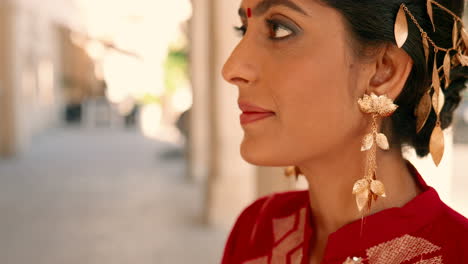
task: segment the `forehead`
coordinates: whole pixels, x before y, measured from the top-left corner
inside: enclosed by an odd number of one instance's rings
[[[319,0],[242,0],[241,2],[241,6],[245,6],[249,5],[250,6],[254,6],[262,2],[278,2],[278,3],[287,1],[292,2],[299,5],[304,6],[312,3],[317,1]]]
[[[312,9],[314,3],[318,0],[243,0],[240,5],[240,10],[246,11],[249,8],[255,12],[253,13],[263,13],[269,9],[276,6],[280,6],[289,8],[300,12],[304,14],[308,13],[307,11]]]
[[[243,0],[240,4],[238,11],[239,16],[243,19],[247,18],[248,14],[251,14],[255,17],[259,17],[265,14],[269,9],[277,7],[285,10],[292,11],[300,15],[295,17],[299,19],[305,19],[318,25],[324,24],[326,26],[334,26],[330,24],[343,23],[343,18],[340,12],[320,0]]]
[[[307,36],[312,36],[316,39],[320,39],[324,42],[335,42],[343,44],[345,39],[349,39],[351,36],[346,24],[345,18],[340,11],[328,5],[324,2],[320,0],[243,0],[240,6],[239,13],[243,19],[247,19],[248,10],[250,7],[253,17],[258,16],[258,10],[256,15],[255,9],[265,11],[265,8],[269,8],[277,6],[281,6],[282,10],[293,10],[294,15],[287,14],[288,17],[293,17],[295,22],[308,33]],[[294,11],[293,5],[298,7],[306,13],[306,15]]]

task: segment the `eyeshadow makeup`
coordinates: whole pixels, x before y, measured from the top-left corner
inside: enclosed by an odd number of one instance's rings
[[[249,19],[252,15],[252,13],[251,8],[248,8],[247,11],[247,16]]]

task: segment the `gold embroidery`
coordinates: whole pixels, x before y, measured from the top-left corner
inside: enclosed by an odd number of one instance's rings
[[[290,251],[295,248],[299,246],[303,242],[304,238],[304,234],[306,215],[306,208],[304,208],[299,211],[299,220],[298,225],[296,230],[292,232],[286,237],[273,249],[272,254],[272,264],[282,264],[287,263],[287,256]]]
[[[276,243],[287,233],[293,229],[296,219],[296,215],[298,214],[293,214],[293,215],[286,217],[277,219],[273,219],[273,230],[274,234],[275,242]]]
[[[430,258],[432,259],[422,260],[415,263],[416,264],[440,264],[444,263],[442,261],[442,256],[437,256],[439,257]]]
[[[303,248],[299,246],[304,242],[304,233],[306,222],[306,217],[307,209],[303,207],[301,210],[287,217],[281,218],[273,219],[273,229],[275,240],[275,242],[279,242],[276,246],[272,249],[272,255],[271,264],[283,264],[287,263],[296,264],[300,264],[303,257]],[[268,264],[268,256],[264,256],[256,259],[245,262],[242,264]],[[290,232],[283,240],[279,241],[279,240],[288,233]],[[294,229],[296,221],[298,221],[295,229]],[[292,249],[296,249],[295,251],[291,253]],[[287,259],[290,253],[290,260]]]
[[[395,239],[378,245],[371,248],[366,251],[368,257],[369,263],[374,264],[390,264],[401,263],[412,259],[419,256],[437,251],[441,249],[441,248],[422,238],[419,238],[408,235],[403,236]],[[427,262],[428,263],[443,263],[441,262]],[[426,262],[422,262],[422,263],[426,264]]]
[[[303,251],[301,246],[300,248],[296,249],[296,251],[292,254],[291,255],[290,262],[288,263],[295,264],[300,264],[302,261],[303,255]]]
[[[263,257],[252,260],[242,263],[244,264],[268,264],[268,256],[264,256],[266,257]]]

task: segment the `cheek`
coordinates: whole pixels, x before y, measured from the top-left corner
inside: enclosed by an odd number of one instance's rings
[[[283,67],[288,70],[288,74],[271,80],[271,88],[269,92],[273,97],[277,106],[278,116],[270,130],[264,134],[264,146],[269,144],[268,153],[272,153],[271,160],[273,164],[287,163],[280,166],[295,164],[300,161],[322,155],[326,152],[333,152],[356,132],[359,120],[359,113],[353,98],[353,85],[350,81],[349,71],[343,58],[338,56],[334,58],[314,54],[309,56],[312,60],[292,60],[288,63],[282,63]]]
[[[342,145],[351,138],[358,138],[359,122],[360,117],[353,91],[355,89],[353,81],[354,77],[350,70],[344,47],[338,46],[345,41],[321,41],[320,47],[315,43],[306,43],[301,47],[294,47],[294,52],[287,53],[287,56],[275,54],[263,67],[262,76],[268,76],[268,80],[263,80],[262,86],[262,94],[267,95],[276,107],[277,116],[250,130],[246,130],[245,136],[241,148],[241,154],[248,161],[257,165],[270,166],[285,166],[297,164],[305,160],[320,156],[327,152],[331,153],[339,150]],[[339,43],[333,47],[325,43]],[[317,47],[312,50],[308,47]]]
[[[281,121],[284,128],[284,138],[288,138],[293,146],[298,150],[304,148],[304,152],[311,151],[312,148],[319,152],[325,149],[328,149],[342,139],[344,131],[349,125],[351,111],[349,111],[353,104],[350,99],[348,83],[348,77],[345,70],[338,68],[333,65],[310,63],[305,63],[301,73],[298,68],[288,81],[289,82],[281,86],[280,94],[281,93],[279,105]],[[338,72],[342,74],[334,74]]]
[[[337,75],[333,72],[345,73],[344,69],[337,69],[335,65],[317,64],[311,61],[300,61],[296,60],[282,66],[290,70],[286,76],[268,74],[277,77],[270,80],[267,87],[272,87],[265,92],[270,95],[276,107],[277,116],[269,120],[262,121],[255,128],[247,129],[241,147],[241,155],[248,161],[257,165],[270,166],[287,166],[321,154],[332,149],[336,146],[341,145],[352,129],[353,121],[351,108],[356,104],[350,100],[348,76],[345,74]]]

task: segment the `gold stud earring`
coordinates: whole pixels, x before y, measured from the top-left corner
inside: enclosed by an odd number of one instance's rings
[[[302,173],[298,166],[290,166],[286,168],[285,167],[284,173],[286,177],[291,177],[293,176],[297,179]]]
[[[366,168],[364,178],[358,181],[354,184],[352,193],[356,196],[356,201],[359,211],[362,211],[366,205],[367,207],[367,213],[369,212],[373,201],[378,199],[378,197],[386,197],[384,184],[376,179],[376,170],[377,166],[376,161],[377,148],[384,150],[390,149],[387,137],[382,133],[378,132],[377,122],[379,118],[388,117],[394,113],[398,107],[391,99],[384,95],[378,96],[373,93],[370,95],[366,95],[358,100],[358,103],[361,111],[367,114],[370,114],[372,118],[371,132],[363,137],[361,151],[364,152],[368,152],[367,157]]]

